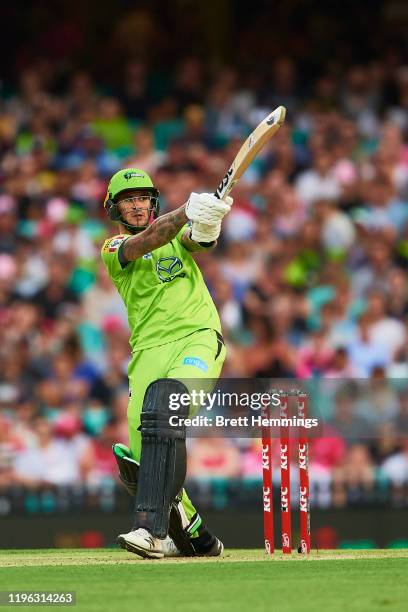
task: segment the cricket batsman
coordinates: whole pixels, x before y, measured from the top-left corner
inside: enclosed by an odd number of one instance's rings
[[[116,173],[110,180],[104,205],[109,218],[119,226],[119,234],[105,241],[101,252],[103,261],[113,282],[127,307],[132,355],[128,370],[130,393],[128,409],[129,448],[122,444],[114,444],[113,449],[119,468],[121,480],[135,499],[134,525],[129,532],[119,535],[118,542],[122,548],[147,558],[160,558],[166,555],[215,556],[223,554],[223,544],[207,529],[183,488],[186,472],[186,433],[183,419],[193,415],[190,406],[180,406],[178,424],[170,426],[170,396],[189,393],[186,380],[218,379],[226,355],[218,314],[192,254],[213,248],[220,233],[222,219],[231,210],[232,198],[219,199],[212,194],[192,193],[187,202],[172,212],[159,216],[159,193],[146,173],[141,169],[127,168]]]

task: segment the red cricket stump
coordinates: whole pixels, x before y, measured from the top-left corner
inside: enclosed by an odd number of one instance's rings
[[[270,426],[262,426],[262,463],[263,485],[263,507],[264,529],[264,534],[265,550],[268,555],[274,553],[274,527],[273,504],[272,466],[272,442],[270,434]],[[262,411],[262,418],[270,419],[270,411],[269,406],[263,406]]]
[[[291,507],[290,484],[290,457],[289,434],[289,426],[281,426],[280,431],[280,463],[281,485],[280,491],[281,493],[281,523],[282,545],[282,550],[284,554],[291,554],[292,550],[291,525]],[[280,394],[280,419],[288,419],[288,394]]]
[[[302,428],[299,436],[298,445],[299,477],[299,499],[300,521],[300,552],[306,554],[310,552],[311,545],[310,528],[310,492],[309,475],[308,452],[308,439],[305,428]],[[298,396],[298,418],[306,419],[308,415],[307,394],[301,392]]]

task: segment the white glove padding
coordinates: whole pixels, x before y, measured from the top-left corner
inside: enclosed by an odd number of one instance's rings
[[[191,239],[197,242],[201,242],[205,243],[210,242],[214,242],[219,237],[221,229],[221,220],[215,223],[210,225],[195,221],[193,221],[191,229]]]
[[[223,200],[218,199],[214,194],[204,193],[198,194],[193,192],[190,196],[185,208],[186,215],[190,220],[211,225],[219,221],[230,211],[233,201],[231,197],[228,197]]]

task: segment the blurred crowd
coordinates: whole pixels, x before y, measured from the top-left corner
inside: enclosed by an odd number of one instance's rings
[[[16,483],[97,483],[117,474],[110,448],[113,441],[127,441],[127,365],[130,357],[126,311],[99,258],[103,240],[116,232],[102,208],[109,177],[121,167],[140,167],[150,173],[161,194],[162,213],[180,206],[192,191],[213,191],[248,133],[274,106],[287,106],[287,123],[263,150],[234,189],[234,207],[226,218],[217,250],[196,256],[221,318],[228,353],[223,372],[224,377],[369,378],[380,380],[408,378],[407,346],[408,300],[408,66],[378,61],[321,74],[305,89],[290,56],[276,58],[269,82],[243,77],[233,68],[223,68],[210,75],[202,61],[187,56],[161,90],[143,60],[128,60],[120,84],[108,90],[99,86],[88,72],[77,70],[56,87],[53,61],[34,63],[21,72],[18,84],[0,99],[0,487]],[[311,467],[331,482],[372,482],[378,470],[395,481],[408,480],[408,445],[397,429],[389,431],[385,420],[380,437],[363,444],[333,429],[332,437],[312,442]],[[213,438],[190,441],[190,476],[260,477],[259,441],[225,441]],[[407,399],[403,393],[397,399],[405,416]]]

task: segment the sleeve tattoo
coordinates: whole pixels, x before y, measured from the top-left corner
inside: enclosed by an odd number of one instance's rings
[[[179,231],[188,220],[185,211],[185,204],[179,208],[164,215],[155,220],[149,227],[138,234],[134,235],[127,239],[123,246],[123,254],[127,261],[132,261],[137,259],[143,255],[168,243],[176,236]]]

